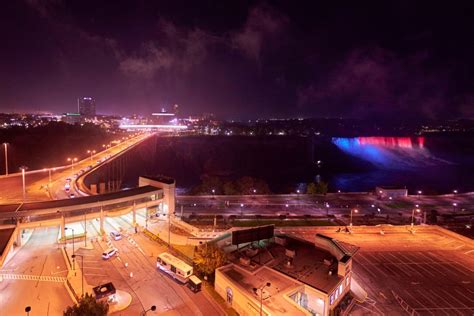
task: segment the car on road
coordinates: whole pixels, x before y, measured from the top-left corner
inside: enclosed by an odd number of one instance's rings
[[[114,231],[110,232],[110,234],[111,238],[117,241],[118,240],[122,239],[122,235],[119,232]]]
[[[118,253],[118,249],[116,248],[110,248],[106,250],[102,253],[102,258],[105,260],[109,259]]]
[[[72,192],[69,196],[70,198],[74,198],[75,196],[74,192],[73,194]]]

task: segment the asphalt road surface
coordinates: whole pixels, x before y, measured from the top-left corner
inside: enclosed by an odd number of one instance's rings
[[[0,284],[0,315],[24,315],[24,308],[29,305],[32,309],[32,315],[62,315],[62,313],[72,302],[64,286],[64,280],[67,274],[67,269],[61,252],[56,245],[56,240],[58,236],[58,227],[43,228],[35,229],[29,240],[0,271],[3,280]]]

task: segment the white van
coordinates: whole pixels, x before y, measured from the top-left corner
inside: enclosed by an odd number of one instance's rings
[[[111,248],[107,249],[104,253],[103,251],[102,258],[105,260],[109,259],[113,256],[118,253],[118,249],[116,248]]]
[[[110,232],[110,234],[111,238],[115,240],[116,241],[122,239],[122,237],[120,233],[115,231],[114,231]]]

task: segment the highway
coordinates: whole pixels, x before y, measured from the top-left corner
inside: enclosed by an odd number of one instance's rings
[[[71,185],[70,192],[65,192],[65,186],[68,178],[74,179],[74,175],[90,166],[95,167],[132,146],[142,141],[152,134],[140,134],[140,135],[121,141],[116,145],[86,158],[82,160],[67,164],[68,165],[44,169],[28,171],[25,173],[26,193],[26,202],[69,198],[72,193],[75,196],[85,195],[79,191],[74,184]],[[7,176],[0,176],[0,204],[6,204],[23,201],[22,182],[21,172]]]

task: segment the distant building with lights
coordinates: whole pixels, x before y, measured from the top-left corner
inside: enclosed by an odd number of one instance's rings
[[[81,97],[83,98],[78,98],[78,113],[82,116],[91,117],[96,116],[96,104],[94,99],[90,97]]]
[[[375,191],[376,195],[379,199],[394,198],[407,197],[408,195],[408,191],[406,188],[390,187],[385,187],[379,186],[375,188]]]
[[[342,244],[336,240],[318,233],[313,243],[295,237],[284,235],[275,236],[270,239],[251,242],[239,248],[235,249],[235,244],[225,237],[215,241],[219,247],[228,253],[231,263],[216,270],[215,279],[215,289],[224,300],[241,315],[336,315],[342,312],[349,306],[353,299],[351,292],[356,286],[363,292],[352,278],[352,256],[357,252],[358,248],[352,245]]]
[[[81,115],[78,113],[64,113],[62,116],[61,120],[66,123],[68,124],[72,124],[72,125],[81,123]]]

